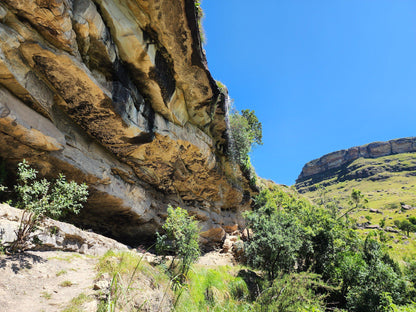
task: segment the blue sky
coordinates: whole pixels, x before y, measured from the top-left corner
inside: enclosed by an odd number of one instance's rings
[[[259,176],[289,185],[293,184],[305,163],[333,151],[376,141],[383,141],[401,137],[415,136],[416,98],[416,0],[264,0],[255,2],[246,0],[203,0],[202,7],[205,13],[203,24],[207,39],[205,47],[211,74],[226,85],[237,109],[254,109],[263,126],[264,145],[252,151],[252,161]]]

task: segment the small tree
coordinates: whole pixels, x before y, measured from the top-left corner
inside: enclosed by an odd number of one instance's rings
[[[256,116],[254,111],[250,110],[242,110],[241,114],[236,111],[231,114],[230,119],[230,123],[231,133],[233,138],[234,150],[236,159],[241,165],[245,165],[249,162],[249,158],[248,154],[250,153],[252,147],[258,145],[262,145],[262,125]]]
[[[361,208],[365,207],[368,202],[368,199],[362,194],[360,190],[353,189],[351,193],[349,202],[350,208],[343,214],[338,218],[340,219],[345,216],[348,216],[349,213],[360,208]]]
[[[408,237],[410,234],[410,232],[416,232],[416,225],[412,223],[408,220],[402,220],[404,221],[396,220],[395,219],[394,223],[399,229],[407,233],[406,234]]]
[[[246,243],[246,254],[248,258],[248,262],[254,267],[265,271],[270,281],[274,280],[280,271],[286,272],[290,272],[294,270],[299,251],[302,246],[302,230],[296,219],[284,212],[276,210],[270,207],[265,206],[255,211],[246,214],[247,226],[253,230],[253,234]]]
[[[17,207],[23,209],[23,213],[21,218],[19,227],[16,233],[16,240],[10,245],[9,250],[13,252],[25,249],[30,238],[30,235],[43,220],[46,217],[59,218],[65,213],[69,212],[78,213],[82,207],[82,203],[87,200],[88,192],[86,183],[80,185],[73,181],[67,182],[64,175],[60,174],[58,178],[52,183],[44,179],[36,181],[37,171],[29,166],[27,162],[25,160],[18,164],[17,181],[15,189],[18,199]]]
[[[175,255],[169,268],[170,273],[176,275],[173,280],[180,283],[183,282],[190,268],[191,264],[197,260],[200,254],[200,250],[198,242],[199,232],[198,222],[188,215],[187,211],[179,207],[174,209],[169,205],[167,210],[168,214],[165,224],[162,227],[165,233],[162,235],[156,233],[157,236],[156,249],[158,253]],[[177,265],[176,258],[179,260],[179,265]]]

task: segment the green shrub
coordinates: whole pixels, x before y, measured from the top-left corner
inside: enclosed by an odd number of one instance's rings
[[[14,188],[18,199],[17,206],[24,210],[21,218],[16,240],[9,245],[9,250],[13,252],[25,249],[30,238],[30,235],[41,222],[47,217],[58,218],[68,212],[78,213],[82,207],[82,203],[87,200],[88,193],[86,184],[77,184],[75,181],[67,182],[64,175],[60,174],[58,178],[52,183],[44,179],[36,181],[37,171],[29,166],[30,165],[25,160],[18,164],[17,183]]]
[[[362,256],[365,263],[361,262],[359,270],[355,269],[356,275],[354,282],[348,290],[346,298],[348,308],[352,311],[364,311],[375,312],[380,311],[380,306],[388,299],[397,304],[406,302],[406,283],[402,277],[398,265],[385,252],[379,242],[372,235],[368,235],[365,241]]]
[[[169,270],[172,275],[173,281],[176,282],[183,283],[192,263],[196,261],[200,254],[200,249],[198,244],[199,232],[198,222],[188,215],[187,211],[179,207],[173,209],[170,205],[167,210],[168,214],[166,221],[162,227],[165,233],[161,235],[157,233],[156,249],[158,253],[165,254],[171,254],[175,256],[170,265]],[[176,260],[178,260],[179,264],[178,266]]]
[[[317,294],[314,290],[323,284],[317,275],[304,272],[300,273],[285,274],[275,279],[271,286],[262,293],[255,304],[255,311],[265,311],[270,312],[274,311],[278,312],[283,311],[287,312],[310,311],[325,311],[325,305],[323,301],[324,296]]]
[[[259,210],[246,214],[247,225],[253,230],[253,235],[246,243],[245,249],[249,264],[258,269],[265,271],[271,281],[276,277],[278,272],[282,271],[289,272],[293,271],[296,263],[297,257],[302,245],[302,230],[298,222],[289,215],[283,212],[262,207]]]

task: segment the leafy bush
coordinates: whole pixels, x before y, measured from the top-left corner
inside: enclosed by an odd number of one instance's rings
[[[324,286],[317,275],[304,272],[300,273],[285,274],[274,280],[271,286],[262,293],[255,304],[255,311],[265,311],[269,312],[276,311],[276,312],[283,311],[289,312],[306,311],[325,311],[323,300],[324,296],[318,294],[313,290]]]
[[[162,235],[156,233],[157,236],[156,249],[158,253],[175,255],[171,263],[169,270],[172,275],[174,275],[173,280],[182,284],[190,268],[191,264],[197,260],[200,254],[200,249],[198,244],[199,232],[198,222],[188,215],[187,211],[179,207],[173,209],[170,205],[167,210],[168,214],[165,224],[162,227],[165,233]],[[179,266],[176,265],[176,259],[179,260]]]
[[[405,301],[406,291],[406,285],[401,275],[401,272],[398,266],[383,249],[381,244],[370,234],[365,240],[362,253],[360,258],[356,257],[359,261],[355,261],[355,269],[350,268],[351,272],[355,272],[355,277],[346,295],[347,305],[351,311],[380,311],[380,307],[387,298],[385,293],[396,303],[401,303]]]
[[[413,223],[411,224],[416,225],[416,217],[414,216],[410,216],[408,219],[410,223]]]
[[[58,218],[68,212],[78,213],[82,207],[82,203],[87,200],[88,192],[86,184],[77,184],[75,181],[67,182],[64,175],[60,174],[58,178],[52,183],[44,179],[36,181],[37,171],[29,166],[29,164],[24,160],[18,164],[17,183],[15,186],[15,190],[18,200],[17,207],[23,209],[23,212],[18,231],[16,232],[17,236],[16,240],[10,244],[9,250],[13,252],[20,250],[24,250],[27,246],[30,235],[43,220],[46,217]]]
[[[247,241],[245,249],[248,256],[248,262],[255,268],[261,269],[265,271],[271,281],[276,277],[278,272],[282,271],[289,272],[293,271],[296,263],[297,257],[302,245],[302,230],[296,220],[286,213],[266,207],[263,207],[254,212],[246,214],[247,225],[253,230],[253,236]]]
[[[197,0],[194,5],[195,5],[197,15],[197,19],[200,36],[201,43],[204,44],[206,43],[206,39],[205,32],[202,25],[202,21],[204,17],[204,13],[201,6],[202,0]]]

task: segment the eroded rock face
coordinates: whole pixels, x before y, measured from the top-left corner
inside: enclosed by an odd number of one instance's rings
[[[244,196],[252,191],[238,166],[230,162],[226,154],[227,134],[225,97],[217,87],[207,68],[205,56],[201,46],[194,1],[90,0],[53,0],[47,1],[7,0],[0,3],[0,155],[11,167],[25,158],[45,176],[55,176],[62,171],[71,179],[89,183],[91,194],[89,203],[78,223],[94,227],[111,235],[131,241],[153,234],[165,217],[167,204],[179,205],[187,209],[201,221],[203,231],[233,227],[240,222],[240,212],[249,207]]]
[[[296,182],[297,184],[311,178],[317,180],[314,182],[319,182],[320,177],[325,177],[325,175],[331,171],[334,171],[344,166],[361,157],[366,158],[376,158],[395,154],[416,152],[416,137],[411,137],[407,138],[402,138],[384,142],[376,142],[344,150],[337,151],[323,156],[321,158],[310,161],[304,167]]]

